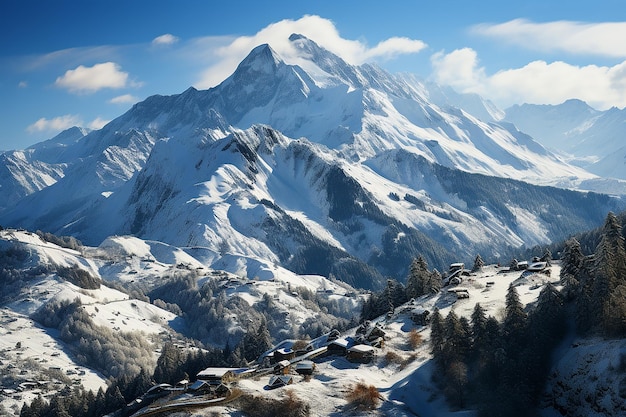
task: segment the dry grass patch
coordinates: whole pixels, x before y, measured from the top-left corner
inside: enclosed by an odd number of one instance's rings
[[[306,417],[310,415],[310,405],[299,398],[296,395],[292,390],[286,390],[282,399],[275,399],[244,394],[237,401],[238,407],[247,417]]]
[[[423,343],[423,338],[421,334],[415,329],[411,329],[408,334],[408,343],[411,349],[415,350],[415,349]]]
[[[372,385],[367,385],[363,382],[358,383],[349,390],[346,398],[349,404],[360,410],[372,410],[378,407],[381,399],[381,396],[376,387]]]

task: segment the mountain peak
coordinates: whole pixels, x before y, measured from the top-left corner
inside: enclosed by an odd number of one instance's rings
[[[363,81],[359,75],[357,70],[340,57],[328,50],[318,45],[317,43],[303,35],[295,33],[289,36],[289,40],[297,51],[300,59],[297,64],[303,68],[311,75],[318,73],[318,82],[319,80],[319,69],[324,73],[356,88],[361,87]]]
[[[252,71],[256,73],[271,74],[275,72],[276,70],[283,62],[281,58],[277,54],[268,44],[261,44],[253,49],[243,61],[239,65],[236,72],[245,71]]]
[[[295,33],[293,33],[288,37],[289,41],[293,42],[301,39],[308,40],[309,40],[308,38],[303,35]]]

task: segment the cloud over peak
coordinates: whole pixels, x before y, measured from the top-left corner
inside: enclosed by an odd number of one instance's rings
[[[315,15],[306,15],[297,20],[285,19],[267,26],[251,36],[239,36],[226,45],[216,50],[217,62],[203,72],[199,81],[195,84],[199,88],[206,88],[214,86],[229,76],[235,69],[240,61],[256,46],[267,43],[288,62],[298,55],[288,37],[294,33],[301,34],[313,40],[321,46],[338,55],[348,62],[355,65],[374,60],[388,60],[403,54],[411,54],[419,52],[427,47],[424,42],[404,37],[393,37],[382,41],[372,48],[361,41],[345,39],[340,34],[332,21]]]
[[[43,118],[38,119],[37,121],[27,127],[26,129],[29,133],[52,132],[58,132],[80,124],[81,124],[81,120],[79,116],[71,114],[66,115],[60,116],[51,119]]]

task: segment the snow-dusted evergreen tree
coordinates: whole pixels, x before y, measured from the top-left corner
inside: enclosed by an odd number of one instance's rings
[[[581,268],[584,257],[580,244],[576,238],[571,238],[566,241],[561,258],[561,266],[560,277],[562,281],[567,275],[575,277],[577,276]]]
[[[485,264],[480,254],[477,254],[476,258],[475,256],[474,264],[472,268],[472,272],[477,272],[481,270]]]
[[[547,263],[547,266],[551,266],[552,256],[552,255],[551,251],[547,248],[546,249],[540,260]]]
[[[523,304],[521,303],[518,292],[514,286],[510,286],[507,292],[505,308],[505,316],[503,324],[503,332],[507,345],[514,348],[523,345],[525,341],[527,314],[524,310]]]
[[[423,295],[429,291],[426,288],[430,280],[431,273],[428,270],[428,266],[425,258],[419,254],[418,258],[414,258],[410,265],[406,288],[408,298],[414,298]]]
[[[442,359],[443,355],[445,338],[443,318],[442,318],[441,314],[437,308],[435,308],[432,313],[430,322],[431,324],[431,347],[434,358],[438,363],[442,363]]]
[[[478,353],[484,350],[486,346],[486,331],[487,317],[485,311],[479,303],[476,303],[470,319],[471,326],[472,342],[473,350]]]
[[[431,293],[436,294],[441,290],[442,284],[442,277],[440,272],[435,268],[429,275],[427,285],[425,289],[425,293]]]
[[[615,215],[609,212],[603,227],[601,240],[595,252],[593,270],[594,276],[592,306],[592,310],[598,314],[603,331],[609,334],[626,334],[626,300],[623,296],[626,292],[626,252],[621,224]]]

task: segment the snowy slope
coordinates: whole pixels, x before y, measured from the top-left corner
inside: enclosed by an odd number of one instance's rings
[[[0,405],[18,415],[22,404],[42,393],[48,398],[69,384],[79,384],[96,392],[100,387],[107,388],[104,376],[80,363],[74,351],[62,341],[57,330],[43,327],[32,320],[31,315],[48,303],[79,298],[85,311],[96,325],[114,332],[142,333],[154,346],[154,363],[159,354],[161,345],[167,340],[178,340],[178,333],[185,330],[184,320],[172,313],[142,300],[130,298],[128,294],[104,285],[92,290],[80,288],[51,272],[60,267],[74,267],[82,269],[106,282],[132,289],[136,284],[148,289],[164,284],[179,272],[195,270],[200,277],[199,283],[212,279],[222,284],[227,297],[239,297],[253,308],[268,297],[275,301],[277,308],[285,317],[284,327],[275,336],[286,335],[306,321],[314,320],[319,313],[314,312],[294,292],[304,287],[314,293],[320,291],[347,311],[360,311],[362,296],[343,283],[332,282],[320,276],[299,276],[277,266],[258,262],[255,270],[241,270],[242,263],[235,257],[221,260],[222,266],[241,274],[230,273],[207,268],[189,253],[203,253],[195,248],[180,249],[157,241],[145,241],[129,236],[114,236],[106,240],[98,247],[82,247],[81,251],[64,248],[43,240],[31,232],[6,229],[0,231],[0,253],[17,249],[28,254],[20,267],[29,279],[21,283],[18,290],[2,296],[0,308],[0,370],[4,376],[0,390]],[[231,325],[240,329],[245,323],[246,317],[234,317]],[[255,281],[245,278],[246,272],[255,277]],[[42,271],[33,276],[27,271]]]
[[[434,369],[431,352],[429,327],[417,325],[410,319],[412,311],[431,310],[436,306],[444,317],[452,310],[460,317],[469,318],[476,303],[480,303],[488,315],[503,320],[506,293],[510,285],[515,285],[522,303],[527,307],[535,302],[545,283],[550,281],[558,286],[558,281],[543,274],[520,276],[520,272],[509,272],[490,264],[470,277],[455,289],[465,288],[470,295],[469,299],[459,299],[445,288],[440,294],[424,296],[397,308],[393,315],[378,318],[374,322],[380,324],[385,332],[385,346],[377,349],[375,359],[369,364],[352,363],[340,356],[315,358],[316,368],[311,378],[305,378],[290,371],[294,378],[293,384],[275,390],[267,387],[269,376],[243,379],[237,382],[237,389],[260,398],[281,399],[290,394],[310,405],[312,416],[334,416],[352,413],[357,415],[414,416],[430,417],[477,416],[476,410],[452,410],[432,381]],[[574,339],[569,336],[555,354],[555,361],[539,412],[544,417],[563,415],[588,416],[623,416],[623,356],[626,345],[624,341]],[[357,383],[375,386],[381,397],[381,403],[375,411],[354,410],[347,400],[347,395]],[[235,407],[218,407],[193,410],[192,416],[209,416],[217,413],[236,417],[241,412]],[[422,337],[422,343],[414,349],[408,345],[408,332],[414,328]],[[550,266],[552,278],[559,275],[559,265]],[[291,342],[286,340],[274,347],[289,347]],[[354,337],[355,328],[340,335]]]

